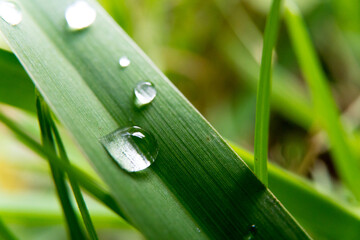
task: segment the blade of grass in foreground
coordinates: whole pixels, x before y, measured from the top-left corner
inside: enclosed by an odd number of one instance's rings
[[[50,167],[57,194],[59,198],[66,221],[68,230],[70,235],[71,239],[84,239],[85,237],[82,229],[72,205],[69,195],[65,180],[65,174],[53,164],[49,162]],[[52,151],[55,155],[56,149],[55,151],[54,141],[53,137],[51,133],[51,127],[48,121],[46,111],[47,111],[45,103],[38,97],[36,99],[36,104],[38,116],[39,123],[41,131],[41,135],[42,143],[45,149]]]
[[[65,26],[64,12],[71,1],[40,0],[28,1],[20,1],[24,20],[18,26],[11,26],[0,20],[0,29],[45,99],[61,122],[67,127],[110,190],[126,218],[149,239],[178,239],[241,238],[251,233],[250,225],[257,225],[256,237],[261,238],[279,238],[308,239],[307,235],[291,216],[274,197],[253,174],[225,142],[164,76],[101,8],[96,2],[88,1],[98,14],[92,27],[73,33]],[[156,138],[159,152],[156,162],[149,168],[140,173],[130,174],[119,168],[100,143],[98,139],[118,128],[122,128],[135,125],[140,126],[149,132]],[[138,82],[146,80],[151,81],[157,89],[157,96],[151,104],[140,110],[134,107],[133,91]],[[119,57],[127,55],[132,63],[126,68],[121,68],[118,64]]]
[[[351,146],[346,132],[345,132],[340,119],[338,110],[331,93],[325,74],[321,69],[321,65],[312,44],[304,22],[298,9],[294,2],[289,0],[286,2],[285,19],[289,31],[290,37],[302,71],[309,86],[311,92],[317,119],[326,132],[330,142],[333,159],[341,177],[359,201],[360,199],[360,173],[359,162]]]
[[[264,38],[262,57],[260,68],[260,76],[257,93],[256,111],[255,132],[254,146],[255,166],[254,171],[257,176],[266,186],[268,185],[267,166],[268,145],[269,123],[270,105],[270,101],[272,70],[272,52],[275,46],[279,26],[280,16],[281,0],[273,0],[269,15],[266,24]]]
[[[0,221],[0,235],[1,239],[8,240],[16,240],[17,238],[15,236],[5,224],[1,218]]]
[[[84,199],[82,195],[81,191],[76,179],[72,175],[68,175],[70,183],[72,189],[79,209],[85,226],[91,239],[98,239],[97,235]],[[56,142],[56,144],[59,155],[61,160],[70,163],[66,153],[60,136],[51,115],[50,111],[48,107],[38,92],[37,94],[38,101],[40,101],[43,107],[43,113],[44,119],[49,125],[50,129],[50,133],[54,138],[54,146]]]

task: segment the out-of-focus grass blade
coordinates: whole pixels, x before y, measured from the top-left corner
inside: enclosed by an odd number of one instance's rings
[[[324,239],[356,239],[360,238],[360,216],[355,212],[359,210],[340,202],[339,200],[318,191],[314,187],[310,182],[270,163],[269,164],[269,188],[279,199],[284,205],[314,238]],[[230,143],[232,147],[242,158],[252,170],[254,167],[254,158],[252,154],[240,148],[234,144]]]
[[[120,216],[124,218],[123,214],[121,212],[112,196],[110,195],[104,190],[88,175],[80,169],[68,163],[61,161],[53,152],[49,151],[42,146],[17,126],[17,124],[7,117],[0,112],[0,121],[6,125],[25,145],[51,163],[76,179],[87,192],[95,198],[106,205],[110,209],[116,213]]]
[[[348,32],[355,32],[359,33],[360,31],[360,1],[356,0],[345,0],[347,1],[339,0],[332,0],[332,9],[337,18],[337,20],[340,24],[343,30],[347,31]]]
[[[360,169],[359,162],[351,146],[347,135],[341,123],[337,107],[332,97],[330,88],[327,82],[325,75],[322,70],[319,61],[300,13],[294,2],[289,0],[286,2],[285,19],[290,35],[291,40],[301,68],[311,92],[317,119],[327,133],[331,147],[331,152],[333,156],[335,164],[341,177],[359,200],[360,198]]]
[[[0,235],[1,239],[6,240],[16,240],[17,238],[15,236],[5,224],[1,218],[0,221]]]
[[[73,176],[69,175],[69,179],[70,183],[72,189],[79,209],[85,226],[91,239],[98,239],[96,232],[94,227],[88,210],[85,201],[83,197],[79,186],[76,179]],[[49,124],[52,133],[55,141],[60,158],[63,161],[70,163],[70,162],[65,151],[65,149],[58,131],[56,126],[50,114],[50,111],[47,106],[45,102],[44,103],[44,108],[46,108],[46,111],[44,111],[44,116]]]
[[[260,75],[258,84],[257,97],[256,110],[255,133],[254,147],[255,165],[254,171],[258,178],[267,186],[268,184],[267,168],[268,146],[269,123],[270,107],[271,80],[272,78],[272,54],[276,41],[278,32],[280,17],[281,0],[273,0],[269,15],[266,24],[264,37],[262,57],[260,68]]]
[[[96,22],[87,30],[76,32],[68,31],[64,17],[64,10],[73,1],[38,0],[30,1],[20,1],[24,20],[18,26],[10,26],[0,21],[0,29],[7,39],[12,49],[21,61],[45,99],[64,125],[68,128],[109,188],[126,218],[147,237],[153,239],[181,239],[240,238],[251,233],[249,227],[254,223],[257,227],[256,236],[260,238],[284,238],[305,239],[309,237],[274,197],[260,182],[225,142],[164,76],[112,20],[96,2],[88,1],[97,13]],[[138,174],[130,174],[120,169],[106,152],[98,139],[120,127],[130,126],[137,125],[152,133],[157,140],[160,150],[156,162],[148,169]],[[158,93],[151,105],[140,110],[133,107],[133,90],[137,83],[145,80],[151,81],[156,87]],[[131,65],[125,69],[120,68],[118,61],[121,55],[127,55],[131,60]]]
[[[73,239],[86,239],[73,207],[69,195],[65,180],[65,174],[59,168],[49,161],[51,171],[57,194],[59,198],[62,208],[67,224],[67,228],[69,232],[69,236]],[[41,137],[43,146],[47,151],[52,152],[56,155],[55,143],[51,131],[51,126],[49,122],[47,117],[49,114],[46,104],[38,95],[36,99],[36,104],[38,116],[39,123],[41,131]]]
[[[6,220],[7,224],[13,224],[37,227],[42,226],[60,225],[64,223],[63,213],[56,197],[52,192],[47,193],[34,191],[30,193],[13,193],[1,194],[0,203],[0,213],[2,218]],[[97,228],[134,229],[115,213],[101,204],[89,198],[86,198],[87,206],[91,212],[91,216]]]

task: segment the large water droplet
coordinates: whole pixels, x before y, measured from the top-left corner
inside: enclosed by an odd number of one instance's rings
[[[20,8],[18,4],[14,2],[10,1],[0,1],[0,17],[9,24],[14,26],[15,25],[19,24],[22,20],[22,13]]]
[[[149,82],[142,82],[138,83],[134,90],[135,98],[135,105],[140,108],[141,107],[146,105],[153,101],[153,100],[156,96],[157,92],[153,84]]]
[[[76,30],[80,30],[88,27],[93,24],[96,18],[96,12],[87,2],[80,0],[79,0],[68,6],[65,12],[65,18],[70,29],[76,31]]]
[[[120,167],[129,172],[137,172],[145,169],[149,167],[155,160],[158,154],[158,146],[155,138],[152,134],[137,126],[134,126],[116,130],[105,136],[100,139],[100,141],[107,151],[112,157],[119,165]]]
[[[129,66],[131,62],[128,57],[124,56],[123,56],[119,59],[119,63],[122,68],[128,67]]]

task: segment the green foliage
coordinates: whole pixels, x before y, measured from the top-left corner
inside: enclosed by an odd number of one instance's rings
[[[66,177],[74,190],[80,211],[73,210],[72,218],[81,217],[89,234],[96,238],[92,220],[100,238],[143,239],[122,218],[134,226],[150,239],[184,238],[188,239],[233,238],[282,238],[308,238],[301,226],[315,239],[360,239],[358,202],[342,183],[346,184],[357,196],[358,174],[359,109],[358,82],[360,53],[358,5],[357,1],[297,1],[300,11],[287,1],[284,16],[285,27],[280,27],[277,47],[273,47],[275,24],[264,24],[267,15],[278,18],[281,12],[274,13],[269,1],[259,0],[232,1],[172,0],[119,1],[101,0],[101,4],[114,19],[141,47],[181,91],[224,137],[241,144],[241,148],[231,142],[231,148],[254,170],[254,156],[244,149],[252,149],[255,125],[263,127],[257,129],[255,150],[261,148],[264,161],[270,155],[268,171],[270,193],[210,126],[124,33],[95,2],[89,1],[99,14],[93,26],[78,32],[69,32],[63,13],[71,1],[23,1],[19,2],[24,18],[18,26],[8,26],[0,17],[0,28],[21,64],[0,38],[0,58],[0,102],[25,110],[27,114],[0,104],[0,120],[7,128],[0,127],[0,177],[1,185],[0,216],[0,238],[13,239],[64,239],[66,223],[61,207],[56,204],[56,194],[49,180],[48,163]],[[138,125],[155,135],[160,147],[159,157],[150,168],[139,173],[130,174],[117,167],[97,140],[115,129]],[[50,128],[52,147],[44,147],[36,140],[39,133],[35,125],[34,83],[45,97],[46,121],[41,124]],[[159,92],[153,103],[140,110],[133,106],[133,88],[140,81],[151,81]],[[128,68],[121,69],[117,62],[125,54],[132,61]],[[37,155],[32,155],[12,138],[13,134]],[[255,102],[258,86],[258,111],[255,124]],[[311,102],[302,78],[306,80],[312,98]],[[85,197],[87,208],[79,187],[92,198]],[[107,211],[98,211],[96,207],[107,207]],[[50,116],[47,104],[56,114]],[[261,47],[264,42],[263,57],[261,62]],[[52,117],[56,117],[59,133]],[[36,162],[37,157],[46,161]],[[256,224],[256,231],[249,227]],[[268,134],[269,115],[271,119]]]
[[[0,28],[49,105],[60,120],[70,131],[110,190],[127,219],[147,237],[157,239],[170,238],[174,239],[195,238],[199,239],[231,237],[236,238],[248,235],[252,224],[256,224],[258,237],[308,238],[306,234],[276,200],[270,192],[255,178],[253,174],[212,128],[155,67],[134,44],[102,10],[97,4],[91,3],[98,12],[95,24],[82,32],[70,32],[60,23],[64,23],[63,12],[69,2],[51,1],[37,1],[33,2],[21,1],[24,19],[15,29],[1,22]],[[119,127],[124,127],[131,124],[140,126],[149,131],[157,138],[160,150],[159,155],[153,167],[141,173],[133,175],[123,171],[117,167],[98,141],[100,137]],[[141,79],[149,79],[157,87],[158,95],[152,104],[140,112],[133,107],[133,88]],[[124,54],[128,55],[132,62],[129,68],[121,69],[117,63],[118,57]]]

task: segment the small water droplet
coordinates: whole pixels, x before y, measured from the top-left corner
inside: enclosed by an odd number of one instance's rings
[[[65,18],[70,29],[75,31],[87,28],[88,27],[93,24],[96,18],[96,12],[87,2],[80,0],[79,0],[68,6],[65,12]]]
[[[196,231],[200,233],[202,231],[198,228],[196,228]]]
[[[138,83],[134,90],[135,98],[135,105],[139,108],[148,104],[153,101],[157,94],[157,92],[153,84],[149,82],[142,82]]]
[[[255,238],[255,236],[257,232],[257,228],[255,224],[253,224],[249,226],[249,232],[244,238],[244,240],[254,240]]]
[[[10,1],[0,1],[0,17],[9,24],[14,26],[15,25],[19,24],[22,20],[22,13],[20,8],[18,4],[14,2]]]
[[[122,68],[125,68],[129,66],[131,62],[128,57],[124,56],[123,56],[119,59],[119,63]]]
[[[256,234],[257,230],[257,228],[255,224],[253,224],[248,228],[250,228],[250,232],[253,232],[251,233]]]
[[[158,146],[155,138],[152,134],[137,126],[118,129],[105,136],[100,139],[100,141],[107,151],[112,157],[119,165],[120,167],[129,172],[137,172],[145,169],[149,167],[155,160],[158,154]]]

